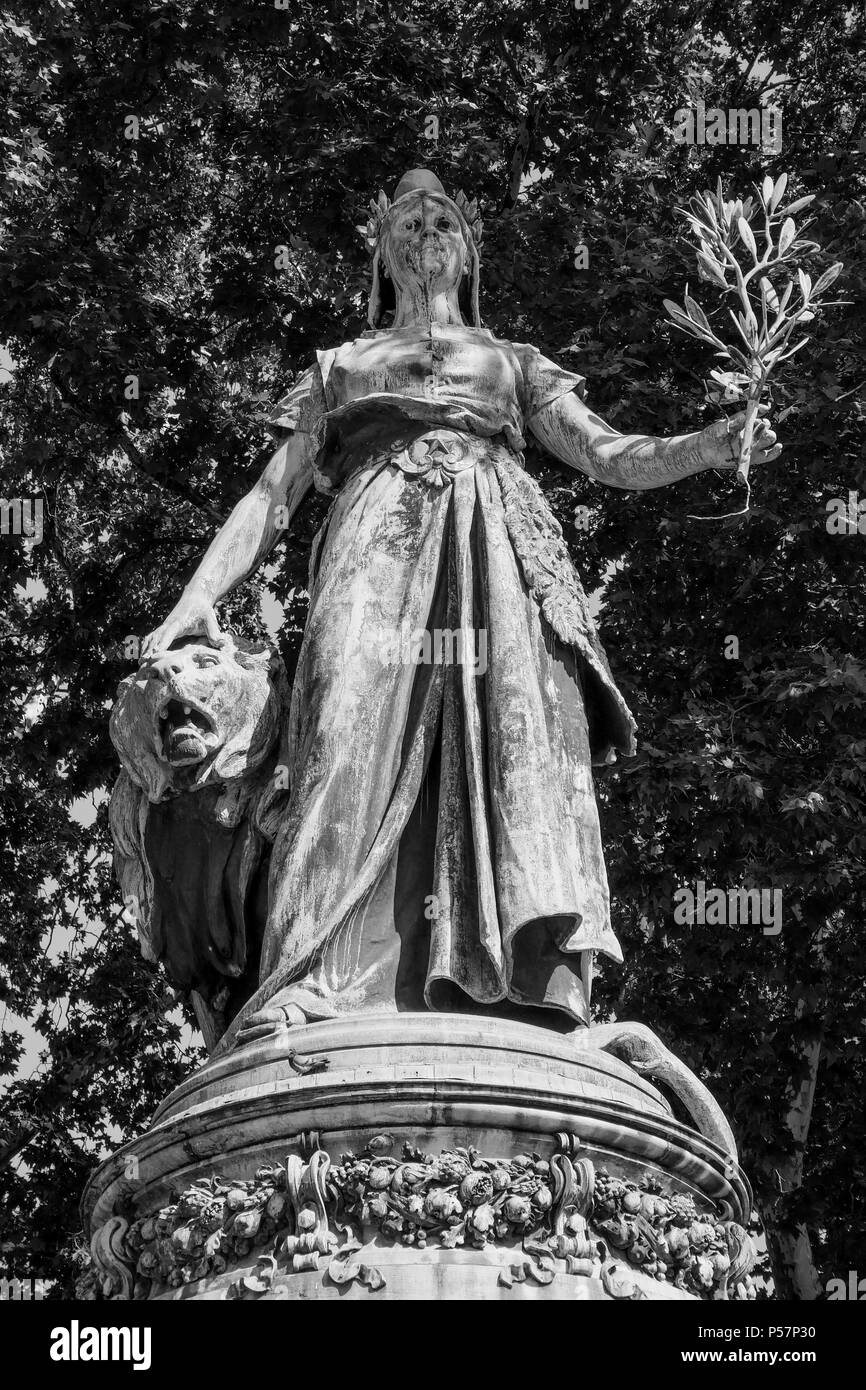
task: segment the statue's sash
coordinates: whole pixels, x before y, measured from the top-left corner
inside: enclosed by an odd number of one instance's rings
[[[494,446],[491,453],[504,505],[507,530],[528,587],[550,627],[562,643],[575,649],[582,660],[584,677],[590,688],[586,692],[594,762],[610,762],[612,748],[627,757],[635,754],[635,721],[615,682],[588,605],[587,598],[568,551],[560,525],[550,510],[540,487],[506,447]]]

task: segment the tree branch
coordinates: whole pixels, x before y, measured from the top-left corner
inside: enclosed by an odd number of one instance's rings
[[[221,526],[227,518],[194,488],[178,479],[165,475],[155,475],[148,469],[143,455],[126,431],[121,429],[116,437],[120,446],[133,465],[152,483],[171,491],[204,512]]]

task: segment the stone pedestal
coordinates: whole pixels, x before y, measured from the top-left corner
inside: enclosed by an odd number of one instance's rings
[[[675,1117],[670,1100],[633,1066],[608,1052],[610,1028],[560,1036],[530,1025],[468,1016],[400,1013],[321,1022],[246,1045],[206,1064],[166,1099],[148,1132],[113,1155],[92,1177],[82,1201],[94,1262],[80,1289],[85,1296],[121,1298],[670,1299],[750,1297],[753,1249],[744,1229],[751,1205],[748,1186],[719,1124],[703,1123],[704,1133]]]

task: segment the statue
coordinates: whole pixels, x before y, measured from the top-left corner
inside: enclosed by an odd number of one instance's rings
[[[374,258],[369,332],[320,353],[277,406],[273,425],[283,438],[260,480],[219,531],[175,610],[145,642],[140,670],[122,682],[110,729],[122,766],[109,809],[117,872],[146,954],[192,999],[211,1057],[163,1101],[147,1130],[100,1163],[81,1203],[91,1254],[80,1296],[117,1299],[556,1298],[612,1300],[754,1298],[751,1196],[727,1119],[705,1085],[642,1024],[620,1020],[592,1026],[589,997],[596,951],[622,958],[613,932],[591,765],[634,752],[634,722],[612,674],[560,529],[521,458],[530,433],[558,460],[614,487],[659,487],[707,468],[737,468],[744,415],[671,440],[616,433],[586,407],[581,376],[563,370],[530,345],[496,339],[479,320],[479,220],[475,203],[447,197],[435,176],[417,169],[374,204],[366,232]],[[260,565],[311,486],[334,498],[311,552],[309,613],[291,690],[276,652],[220,631],[213,604]],[[778,455],[773,432],[759,416],[751,462]]]
[[[277,407],[274,422],[284,437],[254,489],[233,510],[169,618],[145,640],[143,669],[125,685],[112,729],[125,766],[114,820],[121,876],[145,888],[145,948],[197,995],[212,1043],[222,1051],[280,1030],[358,1012],[440,1011],[522,1018],[565,1033],[588,1025],[594,953],[622,959],[614,933],[590,767],[634,750],[634,721],[613,678],[558,525],[521,459],[528,433],[560,461],[610,486],[640,490],[664,486],[706,469],[737,469],[743,414],[695,433],[665,439],[618,433],[587,408],[582,377],[557,366],[531,345],[496,339],[479,318],[479,222],[475,203],[448,197],[435,175],[415,169],[375,204],[366,230],[374,259],[368,330],[352,341],[321,351]],[[309,613],[290,700],[271,655],[243,653],[219,628],[213,605],[261,564],[311,486],[334,497],[311,556]],[[197,836],[189,881],[218,883],[220,892],[184,893],[164,866],[193,826]],[[756,428],[752,462],[768,461],[781,452],[764,417]]]

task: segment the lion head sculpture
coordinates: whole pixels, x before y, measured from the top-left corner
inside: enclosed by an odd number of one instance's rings
[[[275,658],[269,648],[254,649],[234,639],[221,648],[191,641],[143,664],[139,670],[121,683],[110,723],[110,735],[124,768],[152,803],[162,801],[169,791],[189,791],[213,782],[233,780],[257,768],[274,741],[279,713],[277,694],[272,680]]]
[[[179,644],[121,682],[109,729],[123,768],[111,797],[110,822],[115,848],[115,866],[127,907],[135,916],[144,957],[162,962],[172,983],[191,996],[208,1045],[212,1046],[257,984],[259,952],[266,911],[269,844],[255,823],[259,801],[271,785],[281,710],[286,700],[285,676],[280,658],[267,646],[255,647],[236,637],[220,648],[195,640]]]

